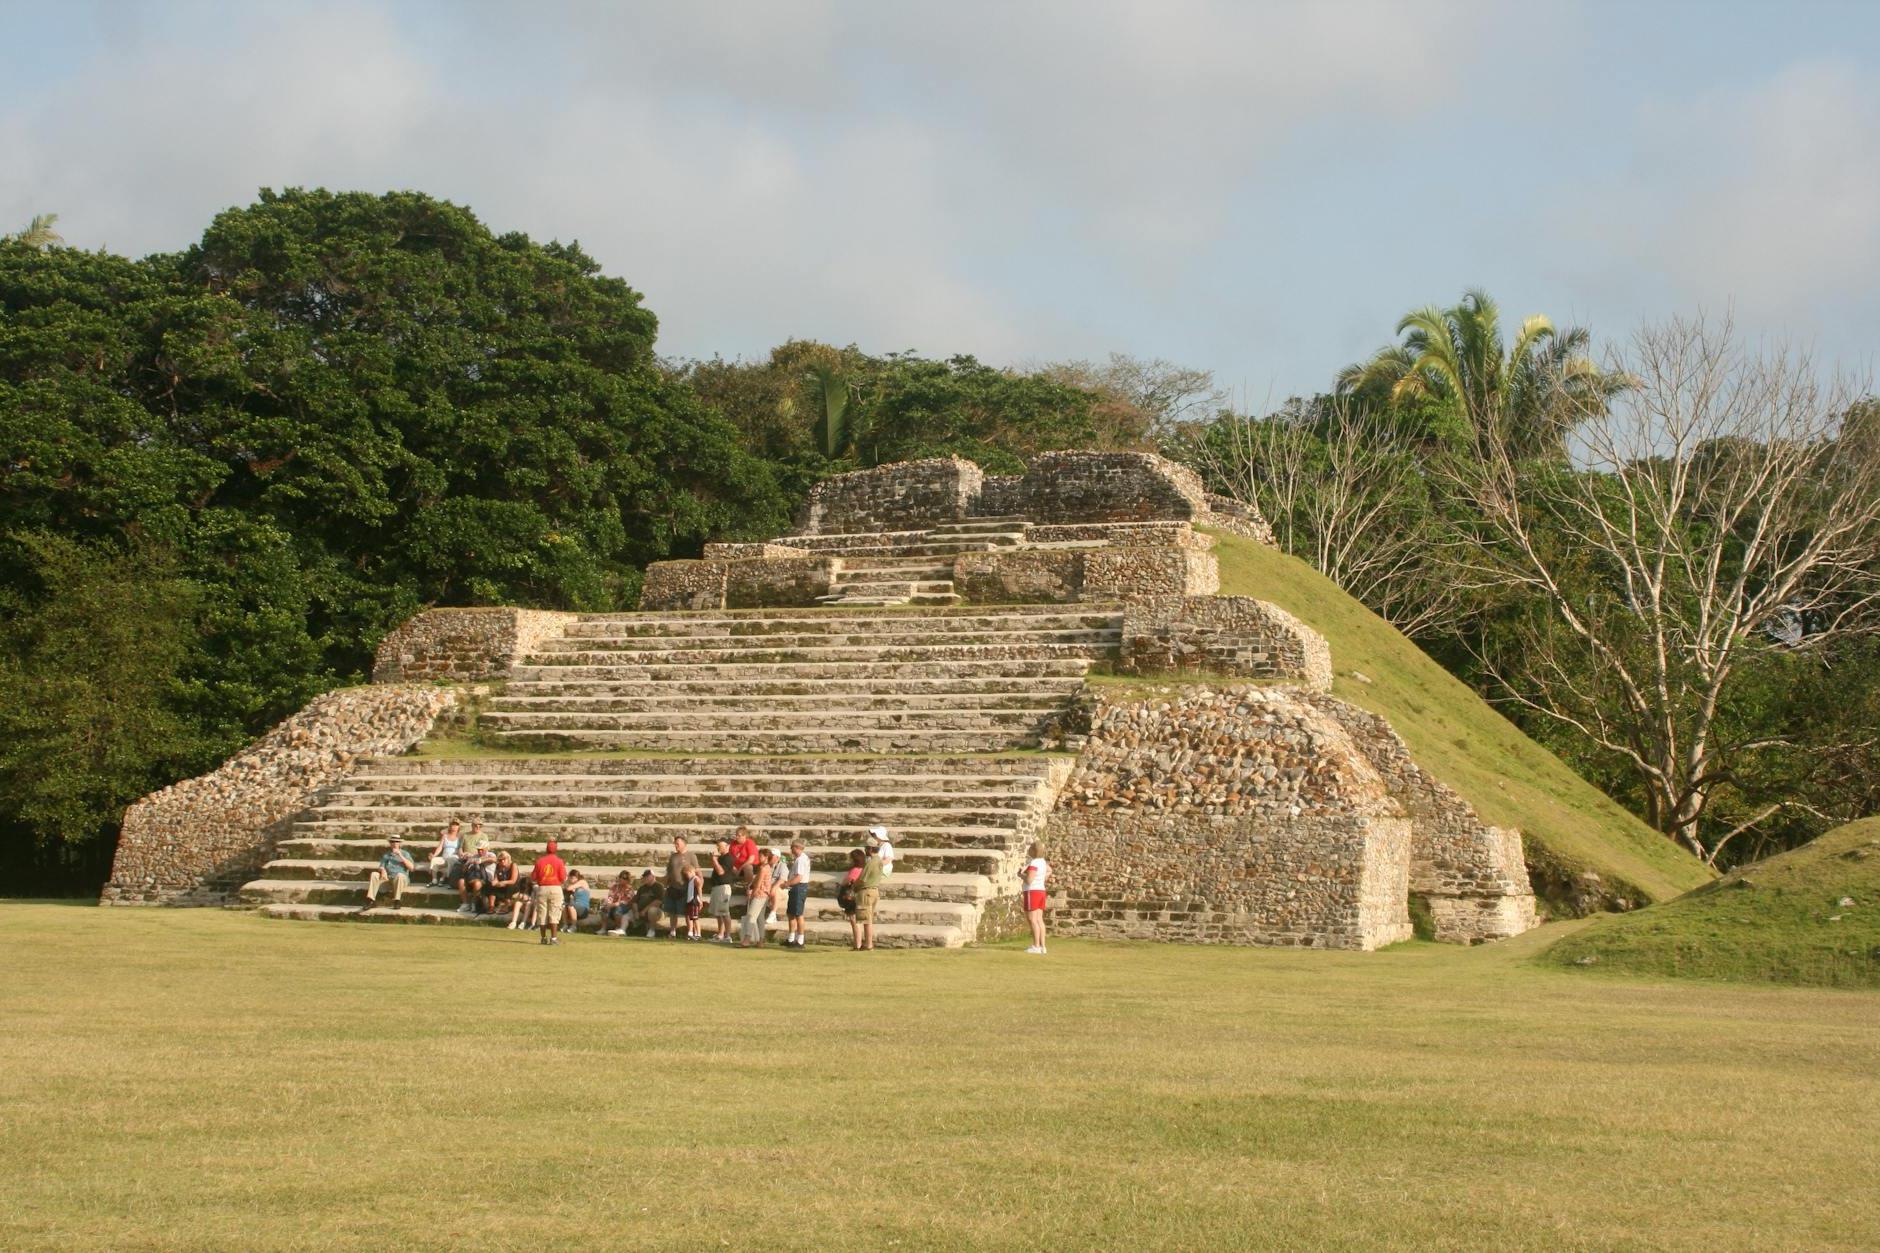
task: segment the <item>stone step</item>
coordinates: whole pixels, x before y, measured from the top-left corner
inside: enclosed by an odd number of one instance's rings
[[[590,648],[559,652],[540,652],[530,655],[522,668],[537,675],[559,666],[596,666],[601,667],[695,665],[816,665],[845,667],[849,663],[928,662],[950,660],[1033,660],[1066,659],[1089,661],[1107,660],[1115,656],[1117,644],[1094,641],[1053,643],[962,643],[811,645],[778,647],[743,645],[735,647],[676,647],[661,649]]]
[[[335,816],[400,809],[419,809],[442,812],[447,822],[450,811],[472,798],[483,806],[479,814],[487,824],[497,812],[514,814],[623,812],[649,815],[648,820],[668,821],[677,813],[750,814],[781,812],[841,815],[866,810],[872,821],[895,822],[901,817],[929,819],[937,813],[962,819],[960,825],[979,825],[1028,810],[1029,797],[976,794],[938,794],[910,799],[890,793],[837,794],[769,792],[701,794],[558,790],[533,793],[483,790],[472,792],[411,788],[343,792],[321,802],[318,812]]]
[[[356,777],[386,777],[397,775],[503,777],[515,776],[677,778],[764,780],[800,775],[819,783],[832,779],[888,778],[916,783],[938,780],[1040,780],[1050,773],[1052,760],[1035,754],[959,755],[906,757],[855,756],[818,758],[791,757],[763,758],[732,756],[681,758],[578,758],[528,757],[439,759],[396,757],[369,758],[360,763]]]
[[[267,879],[250,881],[240,889],[240,898],[247,904],[303,904],[360,907],[364,904],[364,881],[349,883],[302,879]],[[975,903],[904,898],[883,892],[877,912],[878,922],[974,928],[980,907]],[[456,889],[420,883],[408,886],[404,894],[405,908],[456,909],[461,899]],[[839,921],[845,916],[832,896],[811,896],[806,904],[805,920]],[[735,895],[732,913],[740,917],[744,912],[743,897]],[[389,908],[389,895],[382,895],[379,909]]]
[[[811,721],[817,731],[910,729],[921,730],[1019,730],[1036,727],[1053,711],[1051,706],[1022,709],[987,709],[953,706],[937,709],[881,708],[876,709],[818,708],[771,709],[757,703],[745,708],[697,707],[688,702],[666,702],[654,710],[612,712],[584,709],[557,711],[514,709],[500,699],[479,716],[483,730],[559,732],[566,730],[755,731],[794,730]]]
[[[780,624],[821,624],[848,621],[860,626],[891,620],[947,623],[965,619],[991,625],[1062,619],[1108,618],[1121,620],[1122,606],[1115,602],[1089,602],[1072,605],[1046,603],[991,606],[981,605],[888,614],[855,614],[811,608],[641,611],[582,614],[565,629],[571,634],[580,634],[592,627],[603,624],[620,628],[636,627],[659,630],[681,623],[709,626],[725,626],[760,631],[777,629]]]
[[[580,680],[568,682],[533,680],[512,683],[503,695],[506,700],[542,701],[569,698],[630,699],[673,695],[703,698],[758,698],[768,701],[788,699],[853,704],[852,698],[930,700],[976,698],[982,702],[1007,697],[1062,702],[1079,691],[1084,680],[1079,675],[977,678],[861,679],[838,677],[787,680],[713,679]]]
[[[542,827],[543,837],[534,839],[495,838],[490,845],[494,851],[508,850],[520,861],[532,862],[550,836],[558,838],[560,855],[596,874],[608,868],[661,869],[671,850],[670,842],[591,840],[575,828]],[[899,842],[932,838],[920,831],[896,832],[896,882],[906,873],[931,874],[1004,875],[1015,851],[1006,847],[936,846]],[[358,833],[340,837],[308,833],[297,823],[291,838],[280,841],[276,850],[280,861],[373,861],[385,847],[384,834]],[[786,846],[793,838],[804,837],[815,870],[834,871],[847,867],[851,850],[863,846],[865,830],[839,831],[823,829],[769,830],[758,833],[765,847]],[[406,831],[415,861],[434,847],[435,829],[427,826]],[[727,827],[701,831],[693,849],[709,848],[711,839],[731,833]]]
[[[509,712],[584,712],[645,713],[674,710],[795,710],[822,711],[837,707],[852,711],[952,711],[969,709],[985,711],[1052,711],[1062,708],[1075,689],[996,693],[943,691],[924,693],[829,692],[810,694],[756,691],[712,693],[660,690],[635,695],[606,690],[576,695],[536,693],[533,685],[524,685],[491,700],[491,709]]]
[[[503,926],[507,916],[470,917],[451,910],[408,908],[395,910],[386,905],[363,914],[354,906],[299,904],[267,904],[257,911],[263,916],[282,920],[458,925]],[[876,925],[873,938],[878,948],[962,947],[971,937],[957,926],[929,926],[901,923]],[[806,919],[805,936],[810,945],[848,946],[852,938],[848,923]],[[673,947],[707,947],[708,940],[695,945],[662,938],[656,941],[639,940],[642,945],[658,943]],[[537,943],[534,937],[517,936],[518,943]],[[590,942],[580,937],[571,937],[568,942]]]
[[[990,797],[990,803],[1035,795],[1038,777],[1029,775],[870,774],[859,772],[726,773],[666,774],[592,771],[580,759],[538,759],[560,769],[516,772],[392,771],[376,761],[336,784],[331,796],[424,790],[441,795],[494,794],[536,796],[574,791],[596,791],[611,795],[634,793],[651,797],[712,798],[733,793],[793,797],[804,795],[903,800],[910,804],[956,803],[963,799]],[[430,765],[507,764],[501,760],[479,763],[446,760],[421,763]]]
[[[981,873],[924,873],[899,870],[886,881],[895,900],[943,901],[978,906],[993,896],[992,879]],[[263,866],[262,880],[343,884],[361,892],[369,874],[378,864],[376,860],[319,859],[276,859]],[[846,876],[847,850],[825,849],[828,868],[815,868],[809,882],[811,897],[834,897]],[[598,903],[624,866],[620,861],[573,861],[569,864],[589,879]],[[418,864],[409,892],[432,886],[424,856],[413,855]],[[528,876],[534,862],[518,857],[521,875]],[[639,869],[663,870],[663,856],[655,860],[660,864],[634,867],[635,878]]]
[[[871,807],[769,806],[710,806],[658,808],[544,805],[382,804],[319,807],[307,821],[346,828],[379,831],[389,824],[401,824],[398,829],[442,827],[453,818],[466,815],[499,830],[518,828],[524,824],[637,830],[668,839],[698,830],[713,834],[726,833],[741,824],[772,830],[776,829],[857,827],[858,832],[879,823],[892,829],[923,827],[991,833],[991,839],[1014,828],[1026,811],[1017,808],[939,807],[924,809],[891,806]]]
[[[932,752],[993,751],[1037,748],[1042,740],[1042,730],[870,728],[837,730],[816,726],[770,729],[593,731],[564,729],[554,731],[492,729],[487,733],[494,739],[538,746],[687,753],[749,753],[753,755],[866,752],[889,754]]]
[[[559,664],[547,665],[520,664],[511,670],[511,690],[517,683],[591,681],[635,681],[729,679],[752,683],[844,679],[960,677],[965,678],[1082,678],[1091,663],[1088,657],[1026,659],[928,659],[877,662],[765,664],[717,662],[675,663],[669,660],[642,658],[634,662],[602,665]]]
[[[1073,626],[1012,630],[976,629],[945,632],[884,622],[873,627],[844,626],[840,629],[733,633],[718,631],[667,634],[649,633],[606,635],[591,633],[545,641],[532,657],[563,653],[607,652],[618,653],[721,650],[730,651],[775,651],[838,648],[897,648],[981,645],[988,647],[1070,645],[1114,646],[1122,637],[1117,625]],[[928,590],[950,593],[951,585],[855,584],[843,590],[859,593],[874,589],[914,592]]]

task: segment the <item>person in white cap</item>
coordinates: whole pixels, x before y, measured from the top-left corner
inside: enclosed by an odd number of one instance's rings
[[[893,871],[895,853],[886,827],[878,825],[870,828],[871,843],[876,845],[881,864],[881,878],[891,877]]]
[[[394,910],[402,907],[402,894],[409,881],[409,875],[415,867],[413,860],[402,848],[402,837],[393,834],[388,840],[388,846],[381,855],[378,866],[371,871],[366,885],[366,904],[360,908],[361,913],[374,907],[380,887],[387,882],[391,883]]]

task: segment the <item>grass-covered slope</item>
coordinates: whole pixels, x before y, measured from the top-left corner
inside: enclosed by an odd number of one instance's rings
[[[1833,986],[1880,987],[1880,818],[1872,818],[1833,830],[1809,844],[1740,869],[1683,897],[1635,914],[1602,918],[1547,949],[1545,960],[1562,965],[1637,974]]]
[[[1582,779],[1554,755],[1530,739],[1399,632],[1310,566],[1278,551],[1232,535],[1216,533],[1223,595],[1248,595],[1278,604],[1327,636],[1337,677],[1335,694],[1387,718],[1409,746],[1421,766],[1466,798],[1490,824],[1521,828],[1539,893],[1555,897],[1553,887],[1586,870],[1599,874],[1608,894],[1640,901],[1664,901],[1712,880],[1711,872]],[[1354,670],[1369,678],[1369,684],[1350,677]]]

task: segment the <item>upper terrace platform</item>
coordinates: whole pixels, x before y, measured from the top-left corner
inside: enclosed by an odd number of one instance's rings
[[[1219,585],[1210,539],[1194,530],[1197,522],[1271,542],[1270,532],[1256,512],[1207,492],[1193,472],[1157,456],[1139,453],[1053,452],[1039,455],[1022,476],[987,476],[972,462],[949,458],[899,463],[833,477],[814,488],[797,532],[765,542],[709,544],[700,560],[657,563],[649,569],[641,604],[647,610],[786,607],[833,603],[851,605],[1112,601],[1130,594],[1213,594]]]

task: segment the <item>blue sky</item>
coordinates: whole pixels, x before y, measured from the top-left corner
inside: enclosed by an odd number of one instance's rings
[[[55,210],[68,243],[138,254],[186,246],[214,213],[268,187],[418,188],[471,205],[493,228],[580,241],[660,314],[662,352],[752,357],[792,335],[1020,364],[1125,351],[1210,368],[1250,406],[1323,387],[1338,367],[1386,341],[1403,310],[1486,286],[1512,316],[1542,311],[1615,344],[1649,318],[1728,309],[1749,334],[1798,342],[1857,374],[1870,369],[1880,301],[1880,3],[1383,3],[893,3],[284,3],[143,5],[124,3],[7,4],[0,51],[0,227]]]

